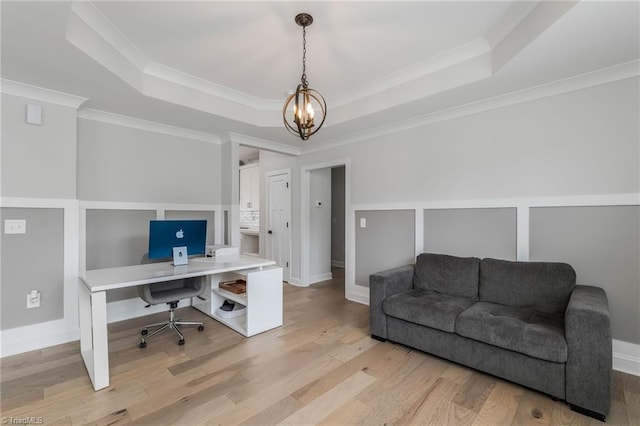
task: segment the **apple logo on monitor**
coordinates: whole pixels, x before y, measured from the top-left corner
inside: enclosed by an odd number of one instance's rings
[[[178,239],[182,239],[184,237],[184,233],[182,229],[180,229],[180,230],[176,232],[176,236]]]

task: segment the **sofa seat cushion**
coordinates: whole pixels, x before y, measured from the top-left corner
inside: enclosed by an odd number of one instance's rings
[[[568,350],[564,332],[564,317],[543,313],[530,308],[518,308],[487,302],[478,302],[460,314],[456,321],[456,333],[462,336],[540,359],[555,362],[563,363],[567,361]]]
[[[455,331],[455,323],[458,315],[474,303],[472,299],[442,294],[435,292],[418,289],[414,289],[409,291],[397,294],[386,298],[383,303],[383,312],[387,315],[413,323],[452,333]]]

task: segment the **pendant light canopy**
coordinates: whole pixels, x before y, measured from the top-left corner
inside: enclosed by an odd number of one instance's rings
[[[303,28],[303,50],[302,63],[303,67],[302,71],[301,82],[297,85],[296,92],[287,97],[283,109],[283,121],[288,131],[306,141],[322,127],[326,117],[326,102],[319,92],[310,88],[306,76],[306,27],[313,23],[313,17],[306,13],[301,13],[295,16],[295,22]]]

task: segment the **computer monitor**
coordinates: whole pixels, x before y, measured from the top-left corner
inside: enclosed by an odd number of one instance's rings
[[[151,220],[149,231],[149,244],[148,255],[149,259],[172,258],[173,254],[173,248],[178,247],[187,246],[187,255],[204,255],[205,251],[207,222],[206,220]]]

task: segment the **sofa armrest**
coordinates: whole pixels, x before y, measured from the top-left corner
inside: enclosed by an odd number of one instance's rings
[[[607,415],[610,407],[610,388],[612,364],[612,340],[607,296],[603,289],[591,286],[577,285],[571,295],[565,314],[565,332],[568,348],[568,358],[566,366],[566,401],[575,408],[584,410],[603,417]]]
[[[413,289],[414,265],[406,265],[369,275],[369,284],[370,298],[369,302],[370,310],[370,330],[373,337],[382,340],[387,339],[387,327],[386,316],[382,309],[383,300],[392,295]]]

